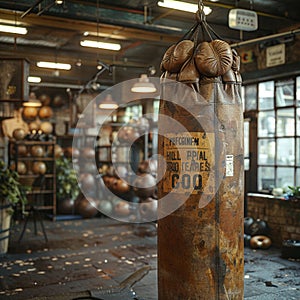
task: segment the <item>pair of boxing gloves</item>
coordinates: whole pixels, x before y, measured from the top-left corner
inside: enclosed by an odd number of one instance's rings
[[[196,44],[191,40],[183,40],[178,43],[173,45],[168,48],[163,57],[161,64],[161,70],[166,76],[166,78],[177,80],[183,82],[196,82],[204,78],[209,78],[222,76],[222,80],[226,82],[233,82],[240,83],[241,80],[239,72],[240,68],[240,58],[235,50],[231,48],[227,42],[218,39],[208,42],[203,42]]]

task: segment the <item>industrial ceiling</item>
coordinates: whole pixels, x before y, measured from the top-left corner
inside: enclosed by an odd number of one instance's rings
[[[97,66],[98,62],[110,67],[98,77],[98,81],[103,86],[110,86],[122,80],[138,77],[142,73],[147,73],[153,75],[156,68],[156,76],[160,75],[159,66],[162,56],[167,48],[173,43],[179,40],[195,23],[195,14],[179,11],[158,6],[158,0],[65,0],[60,5],[57,0],[28,0],[18,1],[8,0],[0,2],[0,23],[8,23],[25,26],[29,30],[26,35],[16,35],[9,33],[0,33],[0,57],[26,57],[30,62],[30,75],[39,76],[43,79],[41,84],[58,84],[62,86],[82,86],[98,72]],[[203,4],[210,7],[212,11],[206,18],[211,27],[225,40],[231,43],[236,43],[291,30],[298,29],[300,22],[300,0],[245,0],[235,1],[225,0],[215,1],[203,1]],[[228,12],[234,8],[253,10],[258,14],[258,29],[254,31],[243,31],[230,29],[228,25]],[[87,33],[96,41],[113,41],[121,44],[121,50],[117,51],[95,49],[80,46],[80,42]],[[69,63],[73,66],[70,71],[64,71],[56,72],[52,70],[36,68],[36,62],[41,60]],[[197,5],[198,1],[186,0]]]

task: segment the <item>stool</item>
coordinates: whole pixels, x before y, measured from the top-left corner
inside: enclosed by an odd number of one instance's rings
[[[31,204],[26,217],[22,232],[18,240],[19,243],[22,239],[24,235],[28,222],[28,221],[31,216],[33,217],[34,225],[34,230],[36,236],[37,234],[37,220],[39,221],[41,226],[44,237],[46,242],[48,242],[48,240],[44,225],[40,211],[40,207]],[[40,175],[40,176],[36,178],[32,185],[32,187],[37,187],[41,191],[44,189],[45,185],[45,177],[44,175]],[[35,202],[36,202],[38,194],[35,194]]]
[[[48,242],[47,234],[46,233],[42,218],[40,211],[37,207],[33,206],[30,206],[30,208],[26,217],[22,232],[18,240],[19,243],[22,239],[24,235],[27,225],[28,221],[31,216],[33,217],[34,225],[34,230],[36,236],[37,234],[37,220],[39,220],[43,233],[44,237],[46,242]]]

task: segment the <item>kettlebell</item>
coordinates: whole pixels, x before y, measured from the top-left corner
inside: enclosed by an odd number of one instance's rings
[[[254,220],[252,217],[245,217],[244,220],[244,233],[248,235],[250,235],[250,226],[253,224]]]
[[[269,228],[266,222],[266,221],[258,219],[254,221],[253,222],[249,227],[249,234],[252,236],[260,235],[264,235],[267,236],[269,232]]]

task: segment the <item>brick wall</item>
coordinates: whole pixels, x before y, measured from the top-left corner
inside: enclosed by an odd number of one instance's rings
[[[270,195],[248,194],[247,197],[247,216],[256,219],[261,219],[267,222],[270,228],[270,237],[274,246],[280,247],[282,243],[282,240],[292,239],[293,240],[300,240],[300,201],[297,202],[288,200],[283,200],[279,198],[276,198]]]

